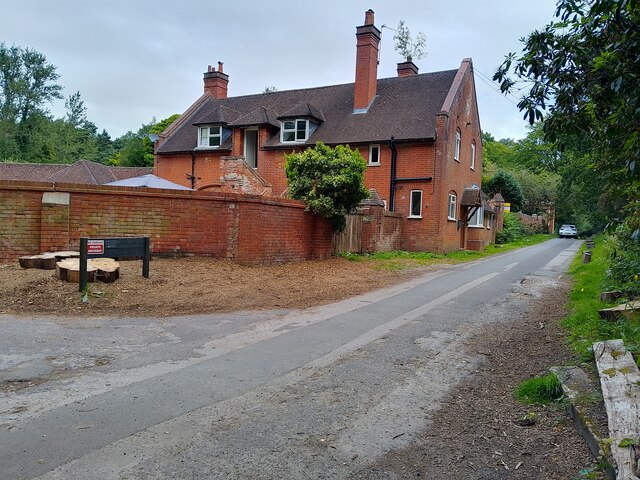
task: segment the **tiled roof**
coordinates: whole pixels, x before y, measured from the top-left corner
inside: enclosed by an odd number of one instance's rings
[[[210,97],[200,103],[198,107],[187,111],[186,117],[158,148],[158,153],[184,152],[194,150],[197,145],[197,124],[223,122],[233,125],[236,120],[239,126],[249,126],[247,118],[258,109],[263,108],[268,121],[264,120],[261,112],[256,113],[256,124],[272,124],[271,120],[288,114],[299,109],[307,111],[310,117],[321,115],[324,119],[306,142],[308,146],[320,141],[329,144],[352,144],[387,141],[393,136],[397,141],[434,139],[436,134],[436,116],[441,110],[458,70],[446,71],[416,75],[402,78],[397,77],[378,80],[376,97],[368,111],[361,114],[353,114],[354,83],[298,90],[280,91],[254,95],[216,99]],[[282,147],[291,148],[291,144],[281,145],[279,136],[274,129],[272,137],[267,140],[264,147]]]
[[[24,163],[0,163],[0,180],[13,180],[43,182],[55,182],[99,185],[114,181],[151,173],[153,169],[149,167],[110,167],[91,161],[81,160],[71,164],[46,164]]]
[[[68,167],[68,165],[54,164],[17,163],[4,163],[0,162],[0,180],[31,181],[45,181],[45,179]]]

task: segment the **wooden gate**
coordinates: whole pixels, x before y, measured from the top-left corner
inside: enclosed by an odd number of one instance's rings
[[[362,238],[363,216],[362,214],[351,214],[346,216],[346,227],[342,232],[333,234],[333,254],[338,255],[344,253],[362,253]]]

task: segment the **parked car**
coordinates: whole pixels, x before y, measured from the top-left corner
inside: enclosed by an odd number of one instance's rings
[[[577,238],[578,234],[577,230],[575,226],[576,225],[564,224],[559,229],[559,237],[562,238],[568,237]]]

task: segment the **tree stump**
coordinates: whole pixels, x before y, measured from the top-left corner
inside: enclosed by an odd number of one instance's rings
[[[56,268],[56,262],[73,257],[79,257],[79,252],[71,251],[63,251],[61,252],[47,252],[42,254],[30,256],[24,256],[19,258],[19,263],[22,268],[35,268],[48,270],[52,270]]]
[[[108,258],[98,258],[87,260],[87,282],[93,282],[97,279],[109,284],[119,278],[119,263],[112,259]],[[79,258],[69,258],[56,263],[56,277],[61,280],[69,282],[79,283],[80,269],[80,262]]]

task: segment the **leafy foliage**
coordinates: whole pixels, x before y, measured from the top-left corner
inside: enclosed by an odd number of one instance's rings
[[[312,212],[328,218],[337,232],[343,230],[345,225],[345,215],[352,211],[361,201],[368,197],[368,191],[364,184],[364,172],[366,168],[366,162],[357,150],[353,150],[346,146],[330,147],[319,141],[315,147],[286,155],[285,172],[287,176],[289,188],[289,194],[292,198],[304,201],[307,205],[307,209]]]
[[[640,241],[631,234],[627,225],[620,225],[616,234],[609,238],[611,252],[611,256],[606,274],[609,288],[624,291],[627,295],[640,296]]]
[[[504,216],[503,230],[496,233],[496,244],[503,244],[517,241],[525,235],[525,230],[524,226],[516,214],[507,211]]]
[[[544,137],[564,148],[591,153],[583,159],[583,168],[596,173],[609,197],[626,198],[631,201],[620,208],[619,213],[629,218],[631,222],[640,223],[640,210],[636,208],[640,195],[640,65],[637,54],[640,49],[640,5],[638,0],[559,0],[556,12],[557,20],[525,38],[522,55],[509,54],[494,76],[500,82],[503,91],[511,91],[524,85],[525,93],[518,105],[530,122],[544,119]]]
[[[503,196],[506,202],[510,202],[512,211],[520,211],[524,204],[524,195],[522,191],[522,188],[515,178],[510,174],[500,170],[498,173],[483,185],[483,189],[487,194],[492,195],[499,193]]]
[[[418,60],[422,59],[427,54],[423,51],[426,45],[426,36],[423,32],[419,32],[414,39],[404,21],[400,20],[393,38],[395,43],[394,46],[396,51],[402,55],[407,61]]]

